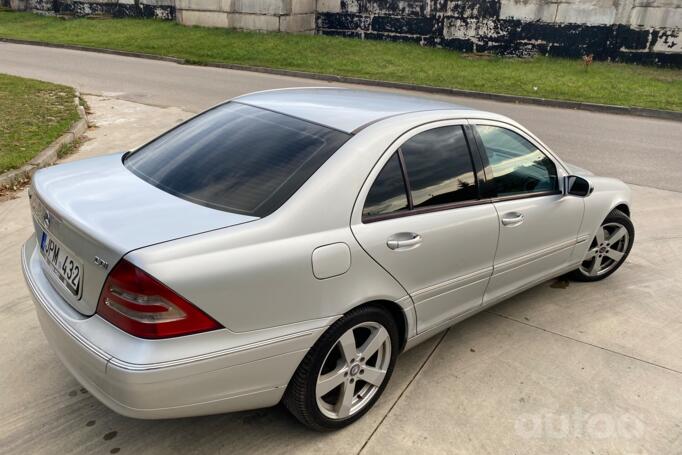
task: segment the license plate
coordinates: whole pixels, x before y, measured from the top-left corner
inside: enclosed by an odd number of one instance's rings
[[[42,254],[51,272],[66,288],[70,293],[77,297],[80,297],[83,271],[83,265],[75,256],[72,252],[65,247],[58,241],[53,238],[46,232],[42,232],[40,245]]]

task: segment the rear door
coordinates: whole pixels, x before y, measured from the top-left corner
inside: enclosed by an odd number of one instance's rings
[[[498,218],[492,203],[479,199],[479,175],[475,170],[465,130],[465,122],[440,122],[419,127],[407,133],[388,149],[374,168],[359,196],[351,227],[360,244],[374,259],[402,284],[416,305],[419,332],[479,307],[490,275],[498,236]]]
[[[485,168],[489,190],[499,217],[500,234],[498,247],[494,262],[494,271],[486,292],[485,301],[499,300],[554,275],[567,265],[576,242],[579,227],[583,217],[584,203],[583,198],[563,197],[560,185],[561,178],[565,173],[559,164],[524,132],[512,126],[496,122],[480,121],[475,124],[476,139]]]

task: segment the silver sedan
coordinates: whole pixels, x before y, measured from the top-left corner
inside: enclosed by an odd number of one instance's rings
[[[271,406],[281,402],[303,423],[317,430],[340,428],[360,418],[380,397],[391,376],[398,354],[472,315],[545,280],[568,273],[576,280],[593,281],[607,277],[621,267],[633,244],[634,229],[630,219],[630,190],[619,180],[596,176],[563,162],[529,131],[506,117],[434,100],[382,93],[331,88],[263,91],[230,100],[193,118],[135,150],[56,166],[35,173],[30,191],[35,232],[23,247],[23,268],[45,336],[67,368],[96,397],[119,414],[140,418],[169,418],[227,412]]]

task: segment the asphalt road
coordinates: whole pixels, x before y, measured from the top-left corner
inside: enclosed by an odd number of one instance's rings
[[[0,72],[76,86],[81,92],[102,95],[155,106],[171,106],[197,112],[221,101],[250,91],[296,86],[343,85],[304,79],[222,69],[180,65],[172,63],[77,51],[4,43],[0,43]],[[615,176],[629,183],[682,192],[682,123],[673,121],[487,101],[470,98],[431,96],[437,98],[448,99],[457,103],[504,114],[524,124],[567,161],[602,175]]]

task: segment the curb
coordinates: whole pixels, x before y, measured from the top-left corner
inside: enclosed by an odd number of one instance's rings
[[[570,101],[483,92],[461,89],[377,80],[346,76],[331,75],[292,70],[215,62],[197,62],[181,58],[169,57],[143,53],[75,45],[44,42],[0,37],[0,42],[48,47],[74,50],[169,62],[184,65],[202,66],[236,70],[310,79],[331,82],[337,82],[414,91],[426,93],[466,97],[517,104],[525,104],[549,107],[588,111],[592,112],[643,117],[677,121],[682,121],[682,112],[635,107],[630,107],[584,102]]]
[[[0,37],[0,42],[5,42],[15,44],[31,45],[45,47],[57,48],[107,54],[146,59],[151,60],[163,61],[180,64],[186,64],[185,59],[135,52],[102,48],[97,48],[85,46],[28,40]]]
[[[50,165],[57,161],[59,152],[61,148],[72,143],[86,132],[89,126],[86,111],[80,104],[80,94],[77,90],[74,99],[80,119],[73,123],[68,130],[44,149],[28,163],[17,169],[8,171],[0,175],[0,190],[10,188],[23,181],[28,179],[39,169]]]

